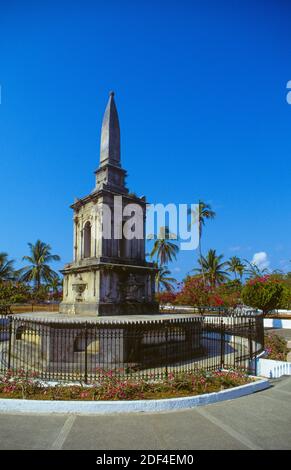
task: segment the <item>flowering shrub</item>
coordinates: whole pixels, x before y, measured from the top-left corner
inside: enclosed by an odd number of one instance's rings
[[[43,383],[39,381],[32,375],[28,375],[22,371],[8,371],[4,376],[0,377],[0,397],[49,400],[128,400],[175,397],[213,392],[232,387],[242,385],[253,380],[243,373],[238,371],[224,371],[218,370],[213,372],[199,371],[195,373],[170,373],[162,380],[155,380],[154,376],[147,379],[135,378],[121,378],[113,371],[107,371],[99,370],[100,377],[98,381],[91,386],[77,385],[67,385],[47,386]]]
[[[243,288],[242,291],[242,299],[245,304],[251,307],[261,309],[263,312],[265,314],[281,306],[284,289],[283,284],[279,280],[275,279],[268,275],[265,276],[259,277],[249,280]]]
[[[22,397],[23,399],[28,398],[28,395],[33,394],[39,390],[40,384],[36,379],[36,374],[27,372],[20,368],[16,373],[10,370],[7,371],[5,375],[1,377],[0,384],[0,393],[9,394],[15,393]]]
[[[200,277],[188,276],[185,280],[184,284],[180,292],[177,294],[176,301],[177,304],[194,306],[200,308],[210,305],[210,300],[211,290],[210,286],[205,285],[204,280]]]
[[[210,299],[210,305],[219,307],[223,307],[228,308],[226,307],[234,308],[241,303],[241,285],[239,281],[229,281],[216,287]]]
[[[287,359],[287,352],[288,354],[287,344],[286,340],[278,335],[271,333],[265,335],[265,350],[267,354],[267,358],[270,359],[284,361],[288,360]]]
[[[284,283],[283,286],[283,290],[281,302],[279,306],[279,308],[286,309],[291,309],[291,286],[287,284]]]
[[[201,309],[208,306],[213,307],[236,307],[240,302],[241,286],[239,282],[230,281],[218,286],[212,286],[205,284],[202,277],[192,276],[188,276],[185,281],[180,292],[176,296],[175,304],[190,305]]]
[[[5,303],[10,304],[25,302],[29,299],[29,287],[22,283],[14,283],[10,281],[2,281],[0,284],[0,303],[3,304]]]
[[[176,297],[176,292],[170,291],[164,291],[162,292],[156,293],[156,300],[162,305],[168,304],[169,303],[171,304],[175,303]]]

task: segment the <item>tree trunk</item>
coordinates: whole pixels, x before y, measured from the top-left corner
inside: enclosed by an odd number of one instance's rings
[[[201,269],[202,273],[203,283],[205,286],[205,277],[203,265],[202,261],[202,257],[201,240],[201,235],[200,233],[199,244],[199,257],[201,261]]]

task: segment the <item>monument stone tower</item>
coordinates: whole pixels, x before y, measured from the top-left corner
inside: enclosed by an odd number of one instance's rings
[[[74,213],[74,235],[73,262],[65,266],[62,272],[64,276],[63,293],[63,300],[60,305],[60,313],[71,315],[86,316],[101,316],[153,314],[158,313],[158,305],[154,298],[155,290],[155,275],[157,271],[153,264],[145,261],[145,232],[146,202],[145,197],[139,197],[129,192],[125,185],[126,171],[121,167],[120,152],[120,131],[118,115],[114,99],[114,93],[111,91],[102,124],[99,168],[96,171],[96,184],[94,189],[89,195],[75,201],[72,206]],[[126,237],[124,228],[131,214],[125,209],[133,204],[139,209],[142,221],[142,236]]]

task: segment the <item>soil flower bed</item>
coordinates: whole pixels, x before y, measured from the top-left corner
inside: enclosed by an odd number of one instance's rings
[[[266,357],[269,359],[283,361],[287,361],[287,353],[289,352],[287,346],[287,341],[283,338],[280,336],[273,333],[267,333],[269,334],[265,334],[265,340],[264,338],[265,345]]]
[[[167,377],[161,380],[134,378],[121,378],[112,371],[101,371],[99,381],[89,386],[83,384],[71,385],[60,384],[53,386],[49,386],[40,381],[34,375],[29,375],[23,371],[9,371],[4,375],[0,376],[0,398],[16,398],[46,400],[128,400],[151,399],[173,398],[215,392],[249,383],[253,381],[254,379],[241,372],[233,370],[225,371],[218,370],[211,372],[200,371],[196,373],[169,373]]]

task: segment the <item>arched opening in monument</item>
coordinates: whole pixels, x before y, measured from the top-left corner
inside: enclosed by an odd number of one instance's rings
[[[73,351],[76,352],[81,352],[85,351],[86,347],[86,340],[85,336],[81,334],[82,335],[79,335],[75,338],[73,346]]]
[[[99,353],[100,344],[99,337],[94,336],[94,333],[90,335],[87,338],[84,333],[80,333],[74,340],[73,347],[73,352],[83,352],[87,351],[88,354],[95,354]]]
[[[88,258],[91,257],[91,226],[90,222],[86,222],[85,226],[84,227],[84,258]]]
[[[25,331],[25,327],[22,325],[20,326],[16,329],[15,335],[15,339],[17,340],[21,340],[23,335]]]

